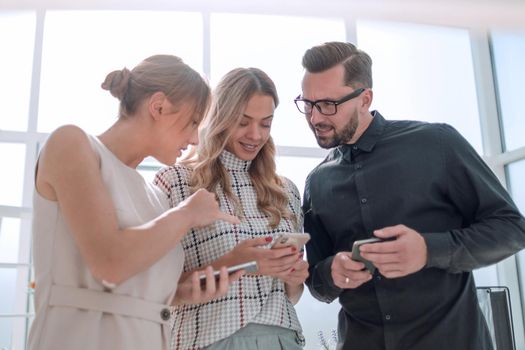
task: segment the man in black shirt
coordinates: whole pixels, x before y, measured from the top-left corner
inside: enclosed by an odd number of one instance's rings
[[[333,42],[310,48],[303,57],[303,66],[306,70],[302,84],[302,95],[295,100],[298,109],[304,114],[321,147],[333,148],[325,160],[312,171],[306,181],[304,199],[305,231],[313,236],[306,249],[311,274],[306,282],[312,294],[321,301],[330,302],[338,297],[342,307],[339,316],[339,348],[344,349],[388,350],[415,349],[440,349],[475,350],[492,349],[492,342],[484,319],[478,306],[472,270],[495,263],[517,252],[525,246],[525,220],[495,176],[465,139],[449,125],[409,121],[386,121],[377,111],[369,112],[373,96],[372,90],[371,58],[350,43]],[[361,255],[372,263],[377,269],[371,274],[362,263],[351,259],[351,248],[354,241],[374,237],[391,240],[361,246]]]

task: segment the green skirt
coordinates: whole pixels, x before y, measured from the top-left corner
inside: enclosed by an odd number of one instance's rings
[[[294,330],[288,329],[282,327],[250,323],[230,336],[215,343],[204,349],[208,350],[302,350],[301,340]]]

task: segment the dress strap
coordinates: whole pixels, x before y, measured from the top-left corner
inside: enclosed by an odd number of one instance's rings
[[[54,285],[52,285],[49,303],[50,306],[70,307],[81,309],[92,310],[148,320],[163,325],[167,325],[171,315],[168,305],[150,302],[143,299],[101,291],[82,288]]]

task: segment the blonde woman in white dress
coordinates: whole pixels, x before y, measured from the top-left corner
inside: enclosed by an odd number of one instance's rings
[[[165,165],[172,165],[187,146],[198,143],[197,128],[209,105],[210,95],[209,87],[201,76],[175,56],[158,55],[147,58],[132,70],[124,69],[110,73],[102,86],[120,100],[119,118],[110,128],[97,137],[89,135],[79,128],[71,125],[61,127],[52,133],[41,153],[36,169],[33,222],[33,248],[35,275],[35,316],[29,336],[29,349],[168,349],[169,339],[170,306],[179,303],[199,303],[226,294],[230,282],[239,278],[242,272],[229,277],[224,267],[218,283],[214,281],[211,266],[204,270],[207,276],[205,288],[201,289],[198,277],[201,271],[192,274],[177,287],[185,256],[179,242],[189,230],[222,220],[234,225],[239,222],[236,217],[221,212],[213,194],[201,189],[179,205],[169,210],[165,196],[141,177],[136,168],[145,157],[152,156]]]

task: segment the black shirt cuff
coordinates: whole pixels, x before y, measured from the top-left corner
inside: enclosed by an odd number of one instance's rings
[[[445,232],[439,233],[421,233],[424,239],[427,247],[427,262],[426,267],[434,267],[444,269],[449,269],[451,264],[452,250],[452,244],[450,235]]]
[[[334,256],[332,256],[320,262],[316,265],[312,274],[310,284],[313,291],[311,289],[312,294],[319,300],[329,303],[331,302],[339,296],[342,290],[334,284],[331,273],[331,267]]]

